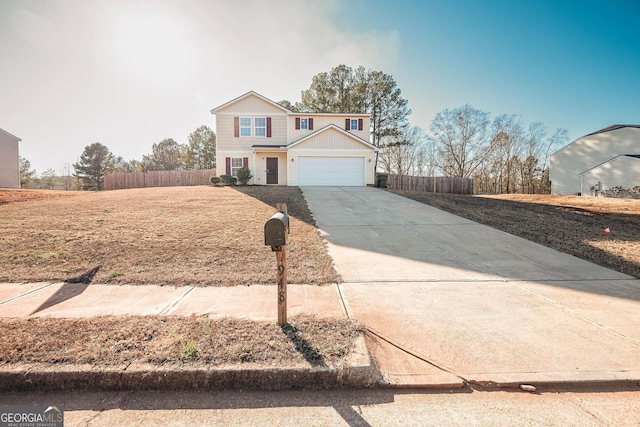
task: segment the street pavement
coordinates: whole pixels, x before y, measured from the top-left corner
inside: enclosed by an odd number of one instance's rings
[[[499,385],[622,382],[640,380],[640,280],[593,264],[580,259],[379,189],[350,187],[304,187],[303,192],[320,230],[326,240],[337,271],[345,281],[339,287],[349,315],[366,325],[373,333],[369,348],[388,383],[402,386],[450,386],[464,384]]]
[[[64,407],[64,425],[68,427],[83,426],[255,426],[422,426],[596,426],[637,427],[640,422],[640,391],[600,390],[596,392],[549,390],[536,394],[506,391],[480,392],[467,389],[453,392],[383,389],[356,390],[292,390],[275,392],[226,390],[222,391],[190,390],[155,391],[145,390],[116,392],[66,391],[43,393],[12,393],[0,395],[0,405],[58,405]]]

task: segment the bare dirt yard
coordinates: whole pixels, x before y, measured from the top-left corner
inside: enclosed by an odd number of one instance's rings
[[[640,200],[568,196],[534,195],[505,195],[477,196],[442,194],[394,190],[388,190],[393,192],[466,218],[575,256],[605,267],[636,277],[640,279]],[[605,233],[605,229],[609,229],[609,233]]]
[[[99,266],[92,283],[115,284],[141,284],[213,286],[227,286],[270,283],[274,282],[275,256],[264,244],[264,224],[275,212],[276,202],[287,202],[291,221],[288,251],[289,282],[295,284],[324,284],[338,282],[339,278],[328,255],[300,190],[294,187],[220,187],[198,186],[137,189],[98,192],[1,191],[0,197],[0,282],[59,281],[88,278],[84,274]]]

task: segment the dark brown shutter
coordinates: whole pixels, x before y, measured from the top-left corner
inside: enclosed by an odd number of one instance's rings
[[[309,129],[309,130],[313,130],[313,118],[309,118],[308,121],[309,127],[308,125]]]
[[[300,118],[295,118],[295,129],[298,130],[300,129]]]
[[[267,126],[266,133],[266,137],[270,138],[271,136],[272,138],[272,122],[271,117],[267,117],[266,120],[266,128]]]
[[[363,129],[363,119],[358,119],[358,130],[362,131]]]
[[[345,130],[350,130],[350,120],[351,119],[347,118],[345,120]]]
[[[248,163],[249,159],[246,157],[244,157],[243,160],[243,166],[244,168],[248,168]]]
[[[226,157],[225,160],[225,167],[226,171],[225,174],[227,175],[231,175],[231,159],[230,157]]]
[[[239,137],[239,117],[234,117],[234,137]]]

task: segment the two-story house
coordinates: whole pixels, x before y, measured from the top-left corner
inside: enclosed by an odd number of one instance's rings
[[[216,118],[216,161],[218,173],[235,176],[240,167],[248,167],[254,178],[248,183],[258,185],[321,186],[360,186],[373,185],[376,147],[369,142],[370,114],[295,113],[262,96],[252,91],[211,110]]]

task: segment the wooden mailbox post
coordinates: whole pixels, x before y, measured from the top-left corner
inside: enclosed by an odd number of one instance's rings
[[[282,203],[277,203],[277,211],[264,225],[265,243],[266,246],[271,246],[272,251],[276,252],[277,270],[276,280],[277,286],[278,325],[281,326],[287,323],[287,265],[286,254],[287,236],[289,233],[289,218],[286,204]]]

